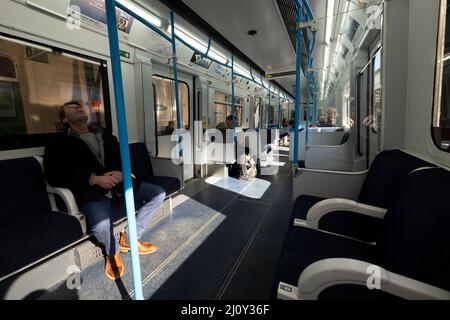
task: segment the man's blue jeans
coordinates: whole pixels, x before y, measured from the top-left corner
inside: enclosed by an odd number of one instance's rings
[[[101,199],[83,204],[80,208],[81,212],[85,215],[88,229],[94,236],[98,242],[104,246],[106,255],[111,256],[119,252],[119,245],[118,240],[114,237],[113,226],[113,220],[114,214],[111,207],[111,199],[104,197]],[[161,203],[163,202],[166,195],[164,189],[159,186],[144,182],[140,184],[139,189],[134,191],[135,202],[144,204],[137,213],[136,218],[137,236],[139,240],[148,226]]]

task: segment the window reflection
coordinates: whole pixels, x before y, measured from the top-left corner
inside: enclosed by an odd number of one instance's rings
[[[232,96],[226,93],[216,92],[215,95],[215,115],[214,119],[215,119],[214,127],[222,123],[226,123],[226,117],[232,114]],[[235,97],[235,126],[239,128],[242,124],[242,110],[244,103],[244,99],[240,97]]]
[[[155,103],[156,125],[157,136],[171,135],[177,126],[177,116],[175,95],[174,80],[165,78],[158,76],[153,76]],[[189,91],[188,86],[185,82],[178,81],[179,92],[181,113],[181,127],[189,131]]]
[[[88,59],[84,59],[49,49],[45,50],[39,48],[32,43],[28,45],[2,37],[0,41],[0,137],[2,141],[1,149],[28,147],[33,146],[24,140],[28,136],[55,133],[65,128],[58,118],[58,109],[66,102],[75,100],[83,102],[88,108],[90,118],[88,123],[105,127],[105,106],[103,94],[103,75],[106,67],[93,59],[91,64]],[[34,140],[37,144],[42,145],[41,141]]]

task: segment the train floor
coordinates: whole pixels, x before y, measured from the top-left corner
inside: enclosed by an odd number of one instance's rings
[[[211,177],[204,179],[195,179],[186,184],[183,190],[173,197],[173,209],[172,214],[147,231],[142,240],[158,244],[158,251],[152,254],[140,257],[144,299],[157,300],[211,300],[215,299],[236,300],[270,299],[278,261],[291,214],[292,196],[291,164],[288,158],[288,151],[283,148],[275,148],[274,153],[279,155],[278,160],[262,164],[269,175],[263,174],[251,181],[228,178]],[[104,273],[104,263],[100,262],[88,268],[81,273],[81,289],[68,291],[62,289],[65,285],[57,286],[43,295],[40,299],[134,299],[134,294],[130,258],[130,254],[122,254],[125,268],[124,276],[116,282],[107,279]]]

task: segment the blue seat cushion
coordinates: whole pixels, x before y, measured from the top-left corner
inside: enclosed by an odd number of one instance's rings
[[[385,208],[390,208],[390,202],[396,191],[399,186],[408,174],[418,168],[425,167],[434,167],[435,165],[396,149],[381,152],[376,156],[371,165],[365,180],[363,184],[358,198],[358,202],[374,206]]]
[[[177,178],[161,176],[154,176],[147,178],[142,181],[147,182],[162,187],[165,191],[166,192],[166,196],[169,196],[180,190],[181,186],[180,182]]]
[[[450,204],[449,200],[450,190],[450,172],[445,169],[434,169],[422,170],[411,173],[403,183],[396,194],[391,208],[386,215],[382,225],[380,236],[377,245],[383,266],[388,270],[450,291]]]
[[[299,277],[303,270],[311,264],[323,259],[334,258],[348,258],[360,260],[370,263],[378,264],[377,252],[376,247],[368,244],[306,228],[296,227],[290,227],[285,238],[276,278],[274,284],[273,297],[276,298],[276,293],[278,285],[280,281],[297,286]],[[370,290],[365,287],[359,287],[344,285],[333,287],[324,291],[320,298],[340,298],[357,299],[388,298],[392,296],[378,291]]]
[[[65,214],[48,211],[43,213],[36,213],[32,216],[24,217],[15,221],[7,226],[1,226],[0,231],[4,248],[0,265],[0,278],[42,258],[75,242],[83,237],[83,235],[79,221],[75,218]]]
[[[376,241],[381,225],[381,220],[371,217],[361,215],[346,211],[337,211],[326,215],[320,220],[319,225],[320,229],[347,236],[368,242],[372,242]],[[296,218],[305,220],[307,216],[307,213],[312,206],[326,198],[317,197],[308,195],[302,195],[296,199],[294,206],[292,222]]]
[[[131,169],[133,173],[137,178],[137,179],[141,181],[149,177],[153,176],[153,171],[150,157],[146,145],[143,143],[139,142],[135,143],[129,144],[130,155],[131,165]]]
[[[34,216],[36,212],[45,212],[50,210],[50,206],[43,175],[42,170],[36,159],[32,158],[22,158],[20,159],[4,160],[0,161],[0,201],[1,205],[0,214],[0,227],[7,226],[17,220],[26,216]]]
[[[297,218],[302,219],[306,219],[307,213],[312,206],[321,201],[326,199],[327,198],[313,196],[309,195],[300,195],[296,200],[294,204],[293,211],[293,219]]]
[[[181,186],[181,182],[177,178],[161,176],[154,176],[150,157],[147,149],[144,143],[140,142],[136,143],[129,144],[131,161],[132,171],[140,182],[147,182],[153,184],[161,186],[165,191],[167,196],[169,196],[180,190]]]

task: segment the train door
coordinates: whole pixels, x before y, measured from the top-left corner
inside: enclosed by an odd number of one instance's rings
[[[153,130],[154,139],[152,149],[156,158],[171,158],[175,149],[177,142],[177,138],[172,135],[177,126],[177,118],[175,92],[173,76],[172,72],[168,69],[158,65],[153,65],[152,70],[153,111],[153,122],[150,126]],[[181,115],[181,127],[183,131],[183,170],[184,182],[194,177],[193,148],[194,135],[193,98],[193,77],[184,73],[178,72],[178,81]],[[149,85],[144,83],[144,88]]]

